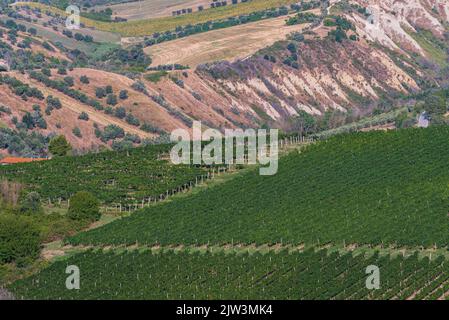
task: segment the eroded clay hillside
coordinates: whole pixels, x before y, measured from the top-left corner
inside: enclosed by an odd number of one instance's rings
[[[426,87],[435,85],[435,76],[445,72],[447,67],[449,7],[449,3],[442,1],[370,1],[350,1],[351,6],[337,1],[330,9],[330,17],[337,15],[344,16],[354,27],[346,32],[348,37],[353,36],[356,40],[335,41],[335,37],[328,35],[335,27],[326,22],[306,35],[305,40],[300,42],[290,41],[281,42],[272,47],[263,50],[243,61],[213,63],[199,67],[197,73],[212,87],[220,87],[228,96],[228,103],[241,113],[251,114],[256,118],[269,118],[279,123],[297,114],[300,109],[314,115],[319,115],[328,110],[340,110],[344,112],[351,110],[364,111],[363,105],[387,96],[391,97],[414,92]],[[283,62],[293,55],[297,55],[296,63],[293,67]],[[288,50],[291,43],[295,43],[296,49]]]
[[[396,1],[357,0],[353,1],[331,1],[327,16],[321,24],[304,32],[304,40],[296,41],[293,37],[262,50],[243,60],[223,61],[201,65],[184,79],[179,71],[174,74],[176,78],[180,77],[188,85],[189,89],[176,87],[169,81],[163,81],[156,86],[167,97],[172,98],[175,104],[182,105],[182,109],[201,119],[205,109],[209,110],[207,124],[217,127],[222,127],[221,115],[237,126],[269,124],[288,128],[292,118],[302,110],[314,116],[322,116],[327,110],[362,115],[371,112],[375,103],[388,98],[400,97],[446,81],[445,73],[448,63],[448,21],[449,3],[438,0],[420,1],[416,0]],[[346,27],[344,39],[338,39],[334,32],[340,27],[334,20],[338,16],[351,25]],[[191,98],[192,91],[198,92],[203,98],[199,101]]]
[[[125,69],[112,72],[95,69],[91,66],[79,67],[70,64],[83,53],[58,48],[49,40],[21,30],[12,35],[10,29],[1,26],[2,59],[7,61],[23,60],[29,69],[11,65],[9,70],[0,74],[10,78],[9,83],[0,83],[0,105],[6,108],[0,113],[3,126],[15,129],[23,128],[22,119],[29,114],[35,120],[29,120],[28,131],[44,134],[64,134],[76,149],[86,149],[101,146],[111,146],[116,140],[125,139],[127,143],[137,144],[147,138],[153,138],[177,128],[190,128],[194,120],[201,120],[205,126],[222,129],[269,126],[291,130],[296,117],[302,111],[319,118],[327,112],[355,116],[370,114],[378,102],[391,102],[398,98],[434,86],[438,86],[448,81],[449,2],[441,0],[351,0],[347,1],[331,1],[329,6],[315,12],[318,23],[308,23],[296,33],[243,59],[205,63],[189,70],[162,72],[151,71],[129,74]],[[44,96],[40,99],[32,96],[25,99],[17,83],[11,85],[11,79],[16,79],[26,86],[39,90]],[[47,112],[49,96],[58,99],[62,107]],[[46,73],[39,64],[45,65]]]
[[[367,20],[356,14],[349,14],[348,17],[357,24],[359,33],[367,38],[368,40],[377,42],[391,49],[405,53],[408,50],[422,55],[426,55],[426,51],[413,34],[425,29],[430,32],[436,37],[443,39],[448,30],[447,25],[449,22],[449,2],[442,0],[408,0],[404,1],[394,0],[357,0],[353,1],[366,8],[369,15]]]

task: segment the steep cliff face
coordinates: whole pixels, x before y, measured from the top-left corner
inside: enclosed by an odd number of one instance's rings
[[[256,105],[270,118],[277,121],[296,115],[300,109],[314,115],[320,115],[327,110],[339,110],[345,112],[366,101],[379,99],[381,94],[406,93],[420,88],[411,75],[401,68],[382,50],[371,47],[365,43],[359,43],[348,41],[337,43],[330,40],[317,40],[299,44],[298,49],[298,69],[281,63],[283,59],[289,56],[287,49],[276,53],[278,62],[274,63],[266,60],[261,54],[244,61],[229,63],[223,62],[199,68],[198,73],[211,81],[217,81],[227,93],[239,97],[236,107],[243,111],[252,106]],[[410,73],[419,72],[411,67]]]
[[[367,8],[367,18],[356,14],[349,14],[348,17],[357,24],[358,32],[369,40],[377,42],[393,50],[402,51],[410,50],[425,56],[425,52],[422,47],[411,34],[419,31],[417,30],[428,30],[435,36],[439,38],[444,39],[449,21],[449,2],[442,0],[357,0],[352,2]]]

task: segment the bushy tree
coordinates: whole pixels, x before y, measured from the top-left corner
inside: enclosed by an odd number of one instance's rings
[[[74,78],[69,76],[65,77],[64,76],[64,81],[67,85],[71,87],[72,86],[74,85]]]
[[[107,100],[106,102],[107,104],[115,106],[117,103],[117,98],[114,94],[110,94],[107,96]]]
[[[82,134],[80,129],[78,128],[80,127],[77,127],[73,128],[72,132],[76,137],[81,138],[82,138]]]
[[[59,67],[57,73],[58,71],[58,74],[62,75],[66,75],[67,73],[66,69],[63,67]]]
[[[82,112],[79,116],[78,119],[82,120],[87,121],[89,120],[89,116],[86,112]]]
[[[20,265],[25,264],[39,255],[40,247],[40,233],[34,226],[22,217],[14,215],[5,215],[3,212],[0,216],[0,263],[8,263],[15,262]]]
[[[89,84],[90,82],[89,78],[86,76],[84,75],[80,77],[80,79],[81,83],[85,84]]]
[[[126,111],[124,107],[117,107],[114,112],[115,117],[122,119],[126,117]]]
[[[106,96],[106,92],[104,88],[96,88],[96,97],[102,99],[100,98],[104,98]]]
[[[90,192],[80,191],[70,198],[70,204],[67,215],[71,219],[81,221],[79,220],[97,221],[101,216],[99,209],[99,202]]]
[[[66,140],[65,136],[61,135],[55,137],[50,141],[49,146],[49,150],[52,155],[57,157],[60,156],[64,156],[68,155],[72,148],[68,141]]]
[[[21,202],[20,211],[24,213],[42,213],[41,200],[39,193],[35,192],[29,192]]]
[[[119,98],[122,100],[124,100],[128,98],[128,91],[126,90],[121,90],[119,94]]]

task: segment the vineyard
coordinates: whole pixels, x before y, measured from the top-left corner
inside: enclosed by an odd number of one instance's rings
[[[75,236],[67,240],[72,244],[120,245],[125,244],[169,245],[234,244],[344,244],[364,244],[375,246],[446,248],[448,244],[447,232],[449,219],[447,214],[449,201],[447,160],[449,156],[449,126],[439,126],[426,129],[409,129],[394,131],[345,134],[311,145],[300,151],[291,153],[279,160],[279,173],[270,177],[261,177],[256,169],[238,175],[226,183],[204,189],[188,197],[177,199],[156,207],[151,207],[102,227]]]
[[[72,195],[79,191],[88,191],[95,195],[100,201],[106,204],[117,203],[134,203],[150,197],[155,198],[190,182],[195,182],[196,177],[207,173],[207,169],[182,165],[174,166],[168,160],[158,159],[159,155],[167,154],[172,146],[168,145],[156,145],[118,152],[110,151],[75,157],[69,157],[57,158],[46,161],[0,167],[0,177],[24,183],[31,189],[38,192],[44,200],[68,199]]]
[[[252,1],[235,5],[209,9],[185,15],[173,17],[164,17],[142,20],[122,22],[109,22],[99,21],[81,17],[81,21],[84,25],[98,30],[117,33],[127,37],[143,36],[155,33],[175,30],[179,26],[184,26],[192,24],[204,23],[215,20],[223,20],[232,17],[249,14],[255,11],[261,11],[272,8],[277,8],[298,2],[294,0],[252,0]],[[66,12],[60,9],[39,3],[27,2],[17,2],[16,6],[25,6],[39,8],[44,12],[47,11],[62,16],[66,16]]]
[[[83,252],[64,261],[59,261],[32,277],[17,282],[9,288],[17,298],[38,299],[292,299],[447,299],[449,287],[449,264],[441,256],[430,261],[428,257],[419,259],[417,253],[407,258],[402,256],[392,257],[375,254],[370,256],[346,254],[309,249],[303,252],[290,253],[286,251],[265,254],[192,252],[185,251],[177,252],[166,250],[162,252],[140,251],[126,251],[121,253],[94,251]],[[67,290],[65,284],[67,275],[65,271],[68,265],[77,265],[80,270],[80,290]],[[381,285],[379,290],[367,290],[366,285],[366,268],[371,265],[378,266],[380,273]]]

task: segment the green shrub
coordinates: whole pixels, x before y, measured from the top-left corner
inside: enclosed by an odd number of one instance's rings
[[[128,98],[128,91],[126,90],[121,90],[119,94],[119,98],[123,100],[129,99]]]
[[[86,76],[84,75],[80,77],[80,79],[81,83],[85,84],[89,84],[90,82],[89,78]]]
[[[82,134],[80,129],[78,128],[80,127],[77,127],[73,128],[72,132],[76,137],[81,138],[82,138]]]
[[[20,211],[26,213],[38,213],[42,212],[41,201],[40,195],[36,192],[31,192],[26,195],[21,204],[21,206]]]
[[[89,120],[89,116],[86,112],[82,112],[79,116],[78,119],[82,120],[87,121]]]
[[[31,224],[21,217],[12,215],[0,215],[0,263],[8,263],[15,262],[19,264],[24,264],[35,258],[39,255],[40,247],[40,235],[38,230]]]
[[[108,105],[116,106],[115,105],[117,104],[117,97],[115,95],[111,94],[110,93],[107,97],[107,101],[106,101]]]
[[[90,192],[80,191],[70,198],[70,205],[67,213],[69,218],[73,220],[84,220],[95,221],[99,220],[101,215],[99,209],[99,202]]]
[[[55,137],[50,141],[49,148],[50,153],[54,156],[65,156],[70,152],[72,148],[71,146],[63,135],[62,135]]]

